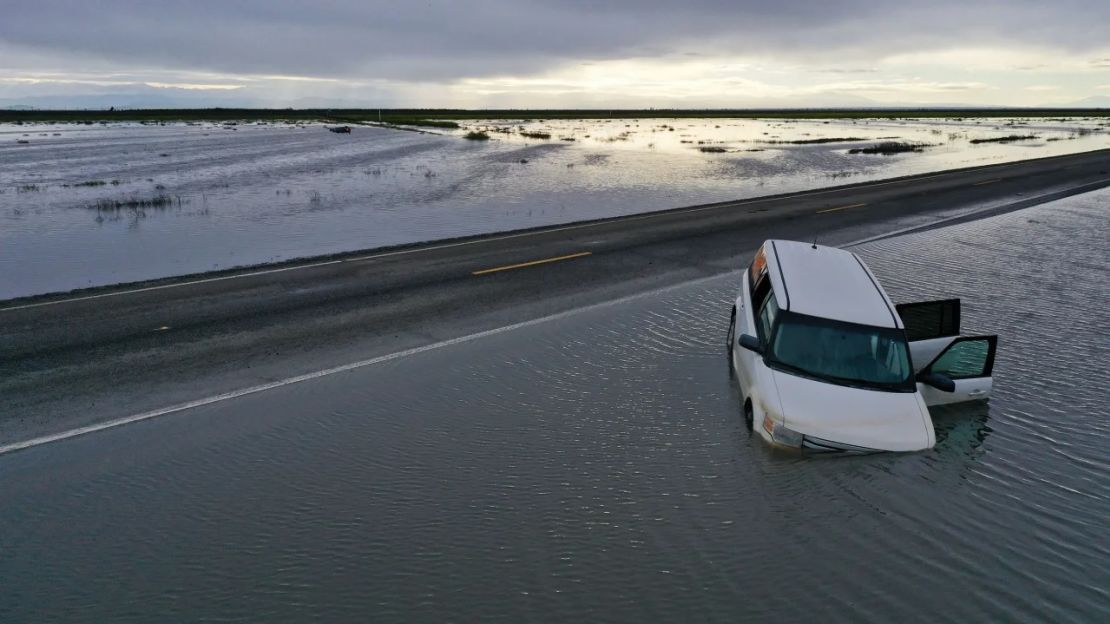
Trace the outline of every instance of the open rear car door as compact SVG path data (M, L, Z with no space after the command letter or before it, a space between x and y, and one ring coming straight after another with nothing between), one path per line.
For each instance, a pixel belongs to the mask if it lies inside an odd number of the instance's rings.
M898 304L896 308L905 326L919 390L928 406L962 402L989 398L993 385L992 372L998 336L960 336L960 299ZM920 380L934 374L942 375L952 380L954 387L952 391L943 390Z

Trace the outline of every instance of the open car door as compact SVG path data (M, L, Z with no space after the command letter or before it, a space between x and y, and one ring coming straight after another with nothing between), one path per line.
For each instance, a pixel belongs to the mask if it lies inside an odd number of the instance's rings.
M931 362L919 373L919 377L936 373L947 376L954 382L954 390L949 392L918 381L918 387L927 406L931 406L975 400L989 399L993 384L992 372L998 336L991 336L965 336L956 338Z
M927 405L931 406L989 398L993 385L992 372L998 336L960 336L960 299L899 304L896 308L905 326L915 373L920 378L937 372L953 380L955 388L950 392L919 382L918 387Z
M905 328L915 373L919 373L960 335L960 299L955 299L899 304L895 306Z

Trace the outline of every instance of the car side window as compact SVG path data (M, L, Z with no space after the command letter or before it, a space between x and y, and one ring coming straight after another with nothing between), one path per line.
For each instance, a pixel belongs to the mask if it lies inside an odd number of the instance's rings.
M779 310L774 294L772 292L767 295L765 302L760 310L757 325L758 338L762 344L767 345L774 322Z
M949 347L930 367L931 372L942 373L954 379L964 379L990 375L987 369L990 351L989 338L982 338L959 341Z
M749 277L749 287L754 295L758 283L766 276L767 268L765 250L762 245L755 255L748 271Z
M751 292L752 309L756 317L761 312L763 304L771 290L769 281L765 276L756 283L754 288Z

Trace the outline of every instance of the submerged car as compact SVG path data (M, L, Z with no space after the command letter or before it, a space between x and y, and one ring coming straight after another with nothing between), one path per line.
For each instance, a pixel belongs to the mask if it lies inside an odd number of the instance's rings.
M928 406L990 398L997 336L959 336L959 299L894 305L864 262L855 253L827 246L783 240L767 240L760 248L746 271L733 310L728 336L728 356L741 391L741 402L747 424L773 445L819 452L914 451L931 448L936 440Z

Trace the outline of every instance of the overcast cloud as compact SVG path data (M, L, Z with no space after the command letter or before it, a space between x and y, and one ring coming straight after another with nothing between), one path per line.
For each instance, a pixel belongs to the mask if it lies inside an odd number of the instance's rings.
M682 106L825 105L932 103L1011 104L1068 103L1104 93L1110 77L1110 3L1104 0L883 2L855 0L753 2L749 0L618 0L609 2L510 0L391 2L252 0L236 2L180 2L112 0L9 2L0 21L0 102L87 97L91 107L98 96L176 99L195 103L272 105L327 104L402 106Z

